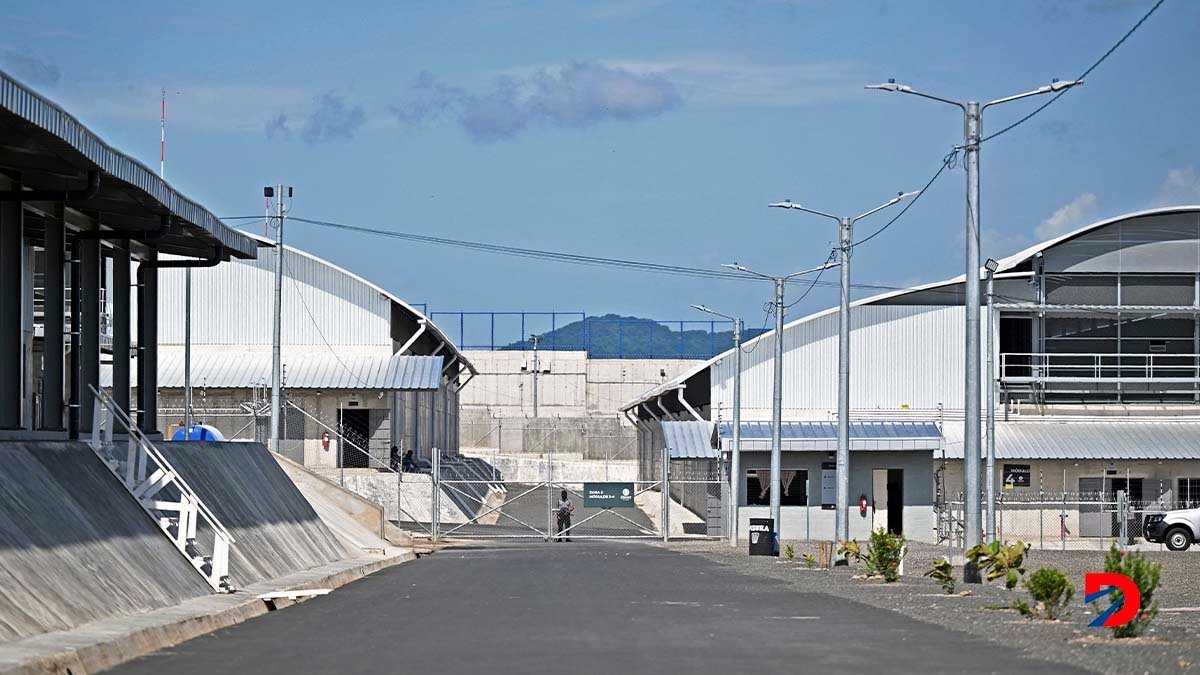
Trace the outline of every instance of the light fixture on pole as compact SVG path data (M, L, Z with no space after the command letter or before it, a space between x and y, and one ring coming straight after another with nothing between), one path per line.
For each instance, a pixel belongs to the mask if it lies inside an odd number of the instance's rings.
M1061 81L1056 79L1046 86L981 104L975 101L961 102L921 92L890 79L887 83L865 86L870 89L910 94L956 106L964 113L965 139L961 149L966 153L967 193L965 304L965 347L964 442L965 546L969 548L981 542L979 467L980 459L980 397L981 391L980 372L979 318L980 312L979 284L980 266L979 253L980 231L979 187L979 148L982 137L982 112L988 107L1037 95L1056 93L1081 84L1082 80ZM969 565L964 570L964 578L971 582L980 582L977 569Z
M715 311L703 305L691 304L693 309L729 320L732 324L734 349L733 410L733 433L730 464L730 507L728 512L730 546L737 546L740 510L740 485L741 479L740 456L740 432L742 356L741 343L741 319Z
M900 193L885 203L855 217L841 217L808 208L790 201L770 204L769 207L794 209L835 220L839 223L840 300L839 325L838 399L838 440L836 456L836 493L835 532L836 541L849 541L849 448L850 360L850 306L849 293L853 230L854 223L920 193L919 192Z
M778 552L779 534L782 530L781 513L782 476L781 457L783 333L785 308L784 303L784 291L786 283L793 278L837 266L837 263L828 262L821 266L800 271L781 277L771 276L754 271L736 263L721 265L726 268L731 269L772 282L775 290L774 308L776 316L772 413L772 441L770 461L771 474L769 491L771 517L773 521L774 533L773 551Z
M995 494L995 393L997 378L994 361L995 357L994 276L999 266L999 262L990 258L984 263L987 275L987 311L986 340L987 362L986 440L986 450L985 487L987 496L986 505L986 541L996 541Z

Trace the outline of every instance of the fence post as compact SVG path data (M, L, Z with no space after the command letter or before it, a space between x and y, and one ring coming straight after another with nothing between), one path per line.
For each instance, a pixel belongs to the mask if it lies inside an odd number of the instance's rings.
M431 450L432 459L431 482L431 536L433 541L438 541L439 537L440 495L440 450L434 446Z
M1065 490L1062 495L1062 499L1060 507L1060 538L1061 550L1065 551L1066 520L1066 502L1067 498Z
M1039 491L1039 508L1038 506L1039 513L1039 550L1044 550L1044 505L1045 507L1044 491Z
M1118 534L1120 538L1119 547L1120 551L1125 551L1127 544L1127 522L1128 496L1126 490L1121 490L1117 492L1117 514L1119 521Z
M552 455L546 452L546 482L547 504L547 541L554 541L555 535L552 472Z
M668 542L670 530L670 521L669 512L670 508L669 477L669 451L664 443L662 452L662 534L664 543Z

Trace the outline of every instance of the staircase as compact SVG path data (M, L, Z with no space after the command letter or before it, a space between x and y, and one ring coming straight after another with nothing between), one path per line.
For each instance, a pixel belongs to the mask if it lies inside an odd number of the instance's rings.
M142 434L107 392L88 386L95 398L91 439L89 445L180 552L216 592L233 592L229 577L229 550L235 540L173 466ZM112 439L115 426L121 427L128 439L124 453L120 452Z

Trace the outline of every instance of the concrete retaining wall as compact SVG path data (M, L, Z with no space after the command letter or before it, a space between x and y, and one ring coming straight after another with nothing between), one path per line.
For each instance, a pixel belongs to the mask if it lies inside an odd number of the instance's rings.
M579 482L608 481L637 481L637 464L633 461L615 461L609 462L577 459L564 461L556 458L553 462L553 477L554 481ZM476 456L486 460L497 468L504 481L510 483L534 484L546 481L547 474L546 460L539 457L516 454L512 455L502 455L481 451L466 450L463 454L467 456Z
M210 588L118 481L85 444L61 442L0 442L0 641L8 641L124 614L140 613L177 604L187 599L210 594Z
M522 453L564 453L577 454L587 459L601 459L632 460L637 458L637 432L631 425L615 416L601 417L546 417L532 418L512 417L494 418L485 413L464 410L460 419L462 449L495 450L503 454Z
M257 443L163 442L156 445L233 535L237 542L231 547L230 575L235 588L327 564L354 556L323 522L264 445Z
M312 471L335 483L344 481L345 488L366 499L382 506L387 520L414 521L425 523L430 522L431 508L431 478L428 474L416 473L402 473L402 480L398 482L396 474L365 469L346 469L343 473L336 469L313 469ZM440 503L440 523L464 523L467 518L448 496L443 493ZM398 502L404 513L397 508Z

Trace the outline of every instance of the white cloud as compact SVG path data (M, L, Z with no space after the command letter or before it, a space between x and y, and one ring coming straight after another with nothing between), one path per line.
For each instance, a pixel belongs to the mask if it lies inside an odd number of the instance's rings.
M1035 233L1038 240L1042 241L1056 237L1074 230L1092 221L1096 210L1097 196L1089 192L1080 195L1070 202L1056 210L1052 215L1041 222L1035 229Z
M1159 193L1154 203L1155 206L1170 206L1200 204L1200 176L1194 168L1189 166L1169 170L1160 188Z
M869 79L857 62L840 60L777 64L756 63L738 55L720 53L696 53L658 59L609 59L601 61L603 65L643 76L664 78L674 84L689 105L773 107L793 107L851 100L862 95L862 83ZM564 67L558 63L505 69L500 74L517 77L526 77L537 71L554 73Z

